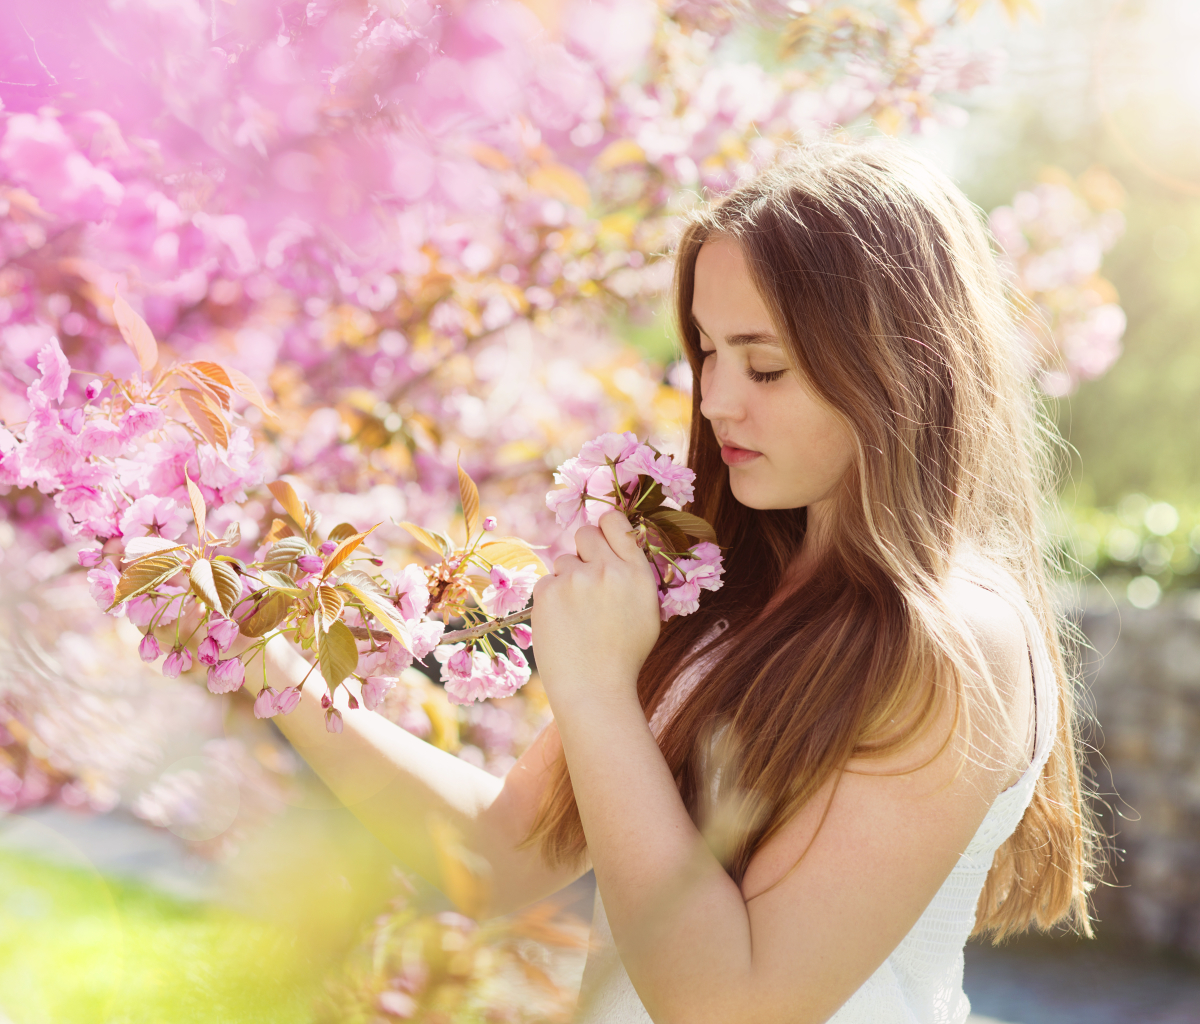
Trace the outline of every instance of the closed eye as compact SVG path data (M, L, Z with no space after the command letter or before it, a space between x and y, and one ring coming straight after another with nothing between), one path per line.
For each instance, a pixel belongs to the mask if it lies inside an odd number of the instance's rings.
M747 367L746 371L748 378L757 383L769 383L780 379L787 371L786 369L774 371L761 372Z

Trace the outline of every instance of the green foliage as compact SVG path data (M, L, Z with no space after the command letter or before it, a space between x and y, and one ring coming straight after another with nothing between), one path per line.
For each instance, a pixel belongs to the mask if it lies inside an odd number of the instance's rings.
M265 1024L301 1024L312 1019L310 1010L320 982L297 953L294 932L223 909L186 904L133 883L104 878L85 869L48 865L10 852L0 852L0 999L4 1014L16 1024Z

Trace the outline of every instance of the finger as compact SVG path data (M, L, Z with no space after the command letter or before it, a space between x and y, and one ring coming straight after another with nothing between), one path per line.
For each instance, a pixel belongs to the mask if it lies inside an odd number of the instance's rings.
M633 529L624 514L614 510L604 514L599 521L599 527L612 551L625 561L634 562L645 562L645 555L635 541Z
M584 562L594 561L612 552L605 535L601 529L590 525L581 527L576 533L575 538L578 555Z
M569 572L577 565L582 564L582 560L576 555L568 554L564 554L555 559L554 566L554 575L559 576Z

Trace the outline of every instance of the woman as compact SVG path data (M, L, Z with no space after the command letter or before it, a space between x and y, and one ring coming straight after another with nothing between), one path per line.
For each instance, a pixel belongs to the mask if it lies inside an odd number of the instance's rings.
M502 782L428 746L376 716L348 715L344 735L328 737L319 714L320 683L309 683L300 710L279 723L330 785L413 869L445 888L427 817L446 819L491 867L490 913L503 913L561 888L592 866L597 882L595 945L585 972L580 1018L598 1022L962 1022L969 1008L961 987L963 943L974 930L1002 935L1067 920L1087 933L1092 841L1080 795L1071 680L1065 672L1043 567L1033 403L1019 376L1012 326L992 254L974 209L948 180L901 146L876 143L815 147L739 188L691 221L677 250L676 315L695 383L689 461L697 473L695 511L713 523L726 552L726 584L691 615L660 626L652 572L617 512L576 534L577 555L560 558L534 592L535 655L555 718ZM289 650L274 648L277 671L300 672Z

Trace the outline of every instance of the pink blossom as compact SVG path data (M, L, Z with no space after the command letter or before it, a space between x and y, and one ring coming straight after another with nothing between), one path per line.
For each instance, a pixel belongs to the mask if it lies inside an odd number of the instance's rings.
M139 645L139 655L144 662L154 662L160 655L161 651L158 643L153 634L147 633Z
M101 608L106 610L112 605L116 587L120 579L120 574L112 563L107 561L87 572L87 580L90 586L90 592L92 597ZM115 614L122 615L124 610L114 610Z
M239 629L238 624L227 617L211 614L208 623L207 638L215 641L217 646L222 653L228 650L238 635Z
M70 366L62 352L57 338L52 338L37 354L37 366L41 376L28 388L28 399L33 406L43 408L53 403L60 403L64 398L69 380Z
M208 635L198 646L197 653L198 660L203 664L210 666L216 666L220 660L221 649L217 641L212 635Z
M388 989L380 993L377 998L378 1009L384 1014L402 1019L409 1019L416 1016L419 1006L412 996L403 992Z
M210 666L208 670L207 684L210 691L215 694L221 694L235 691L242 687L245 676L244 667L239 657L220 661Z
M301 692L297 686L290 686L283 689L279 694L275 701L276 706L278 713L286 715L292 712L301 700Z
M642 446L633 432L627 431L623 433L605 433L582 445L578 459L581 465L590 468L608 468L609 462L620 463L637 452ZM625 479L622 484L630 482Z
M693 613L698 610L700 590L699 584L684 580L659 593L661 618L664 622L675 615L685 615Z
M520 610L527 605L538 578L537 570L532 565L520 570L512 571L501 565L494 565L490 572L491 584L481 593L481 605L487 613L496 617L501 617Z
M117 499L120 495L112 467L100 463L88 462L79 464L58 479L58 484L63 488L54 496L54 504L70 518L72 531L88 537L111 537L119 534Z
M172 650L165 659L162 667L163 675L172 678L177 678L182 672L190 670L192 666L192 657L190 651L181 647Z
M120 435L122 439L126 443L145 434L160 430L165 426L166 417L162 409L155 405L143 403L138 403L131 406L122 417L120 424Z
M125 449L128 443L118 425L106 419L95 419L88 422L80 433L78 442L81 453L88 456L112 457L121 454Z
M93 567L98 566L103 556L102 549L98 547L81 549L77 554L78 564L83 567Z
M274 717L279 711L278 701L279 693L273 688L268 686L260 690L253 704L253 712L256 718L262 719Z
M395 685L395 679L384 676L367 676L361 688L363 705L369 710L375 710L383 700L386 692Z
M496 527L497 523L496 517L492 516L488 516L484 518L482 525L483 530L489 532L493 531Z
M325 711L325 723L327 731L331 733L341 733L343 730L343 721L341 713L338 709L331 707Z
M159 535L171 539L177 539L187 526L188 514L182 506L172 498L148 494L133 501L121 517L120 528L123 536L134 537L155 532Z
M627 461L624 468L629 472L647 476L661 485L664 493L681 506L691 501L694 495L695 472L686 467L676 464L669 455L656 456L650 447L642 446Z
M527 649L532 642L533 635L531 627L527 624L522 623L511 627L510 631L514 642L518 647Z
M418 564L408 564L393 578L392 595L403 618L408 621L421 619L428 607L430 596L427 577L424 570Z

